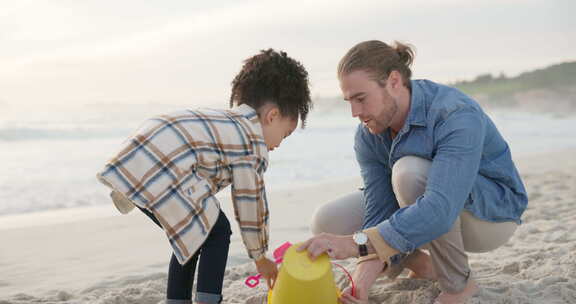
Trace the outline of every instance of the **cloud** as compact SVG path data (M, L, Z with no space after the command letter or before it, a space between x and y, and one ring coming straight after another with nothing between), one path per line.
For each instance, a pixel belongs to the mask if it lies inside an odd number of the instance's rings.
M314 93L331 94L339 88L334 77L335 65L346 50L359 41L374 39L389 41L398 39L412 43L418 48L414 74L442 81L474 76L479 73L504 71L509 74L568 56L576 46L575 39L568 39L576 27L563 4L552 1L500 1L492 0L474 3L452 0L430 1L356 1L353 5L348 1L228 1L172 1L168 2L127 0L123 1L14 1L11 7L0 3L0 40L2 44L0 51L0 86L8 100L92 100L164 98L187 99L193 95L222 100L226 98L229 82L245 58L261 49L269 47L285 50L292 56L303 62L310 72Z

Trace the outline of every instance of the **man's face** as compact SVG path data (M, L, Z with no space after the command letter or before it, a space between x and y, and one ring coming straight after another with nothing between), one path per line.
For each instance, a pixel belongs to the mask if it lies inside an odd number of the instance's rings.
M390 125L398 110L397 102L388 92L385 85L381 86L378 82L371 78L371 73L361 70L357 70L340 77L340 86L345 100L349 101L351 108L352 116L357 117L372 134L379 134L385 131Z

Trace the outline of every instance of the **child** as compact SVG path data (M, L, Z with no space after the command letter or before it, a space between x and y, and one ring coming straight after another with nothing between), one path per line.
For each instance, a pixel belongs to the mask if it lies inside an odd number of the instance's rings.
M120 151L97 176L99 180L112 189L112 199L120 212L127 213L136 206L165 231L173 250L169 268L166 304L191 303L192 285L197 262L199 261L196 303L221 303L221 294L231 232L228 220L214 195L231 184L233 205L244 243L249 255L270 286L277 275L276 264L265 256L268 246L268 210L263 175L268 165L268 152L273 150L296 129L299 118L303 129L311 104L308 83L308 74L302 65L285 54L269 49L246 60L242 69L232 82L231 110L187 110L152 118L127 140Z

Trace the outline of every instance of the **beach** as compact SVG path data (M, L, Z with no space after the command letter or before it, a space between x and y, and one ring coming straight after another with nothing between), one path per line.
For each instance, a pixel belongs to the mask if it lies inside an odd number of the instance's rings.
M191 257L190 241L180 235L210 234L213 207L207 217L184 198L185 210L170 202L199 193L196 186L210 186L210 198L226 216L232 229L222 295L224 304L268 304L266 279L253 289L244 283L258 272L245 247L235 214L241 219L251 248L262 244L261 217L268 218L268 258L286 242L297 244L313 237L311 229L317 209L363 190L362 173L375 176L371 170L391 172L397 156L418 156L437 162L431 167L438 178L428 180L433 198L417 208L400 211L390 222L402 233L385 232L386 239L404 252L435 238L445 216L456 220L457 211L440 201L459 205L467 191L478 217L509 219L510 211L491 217L511 204L478 204L490 195L453 184L465 167L476 167L473 161L448 170L441 164L464 159L467 153L481 153L483 174L499 183L490 189L506 197L515 196L502 186L511 178L496 168L511 154L528 192L529 202L520 224L506 244L490 252L468 256L479 291L467 304L576 303L576 17L576 1L370 1L354 3L347 1L66 1L8 0L0 2L0 304L164 304L173 249L179 247L178 257ZM408 269L394 280L378 276L367 303L433 303L440 291L438 282L410 278ZM121 193L167 211L156 217L156 224L138 208L122 215L112 202L110 189L96 178L123 154L127 169L114 172L133 185L115 183ZM347 288L358 259L333 261L334 281L340 292ZM257 116L216 118L202 110L225 110L240 106L255 109ZM364 148L372 150L369 167L359 168ZM390 206L367 206L366 224L372 216ZM471 174L466 181L484 187L482 176ZM347 220L328 215L328 223L347 224ZM251 199L264 183L266 198ZM152 148L141 134L162 143ZM395 180L393 189L414 186ZM370 189L379 188L384 179L377 177ZM481 231L490 237L504 235L499 231ZM195 184L195 177L211 179L207 184ZM386 198L375 190L375 205ZM359 136L368 127L376 136ZM334 291L306 285L310 291ZM159 122L163 128L152 131L148 127ZM138 153L122 153L129 145ZM239 209L233 209L232 189ZM292 294L306 294L305 286ZM307 276L315 271L300 269Z
M162 232L144 216L136 212L126 215L118 215L111 204L26 214L0 216L0 304L41 303L162 303L165 295L167 263L170 255L169 247ZM523 216L523 223L506 245L492 252L471 255L470 262L481 291L468 303L576 303L576 297L576 190L576 148L542 153L525 154L514 158L528 190L530 200L528 209ZM271 213L271 249L286 241L299 242L310 236L309 223L315 208L342 195L356 190L362 183L357 177L269 189ZM227 193L219 197L223 209L231 220L233 228L231 252L224 285L224 303L262 303L265 299L266 290L264 282L253 290L244 285L245 278L255 273L255 268L244 254ZM381 277L370 291L370 303L429 303L439 292L437 284L431 281L407 279L404 274L394 281ZM335 269L336 281L341 289L348 283L340 271ZM338 262L352 271L354 263L352 259Z

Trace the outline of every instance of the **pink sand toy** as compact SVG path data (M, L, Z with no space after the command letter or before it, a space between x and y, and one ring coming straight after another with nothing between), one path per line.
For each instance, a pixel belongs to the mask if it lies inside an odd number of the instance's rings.
M285 252L293 245L289 242L286 242L274 250L273 254L275 261L276 264L280 264L282 262ZM252 288L256 287L260 282L260 278L263 276L260 274L257 275L248 277L245 282L245 284L251 288Z
M274 250L273 254L276 264L282 263L284 256L286 252L292 245L289 241L284 243ZM257 275L248 277L245 282L246 285L251 288L254 288L259 285L261 276L263 275L259 274ZM331 263L336 266L337 266L344 271L348 278L351 283L352 290L351 291L352 296L355 296L355 292L356 290L355 285L349 272L342 266L335 263Z

